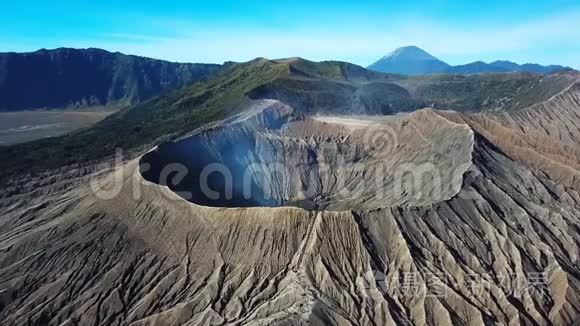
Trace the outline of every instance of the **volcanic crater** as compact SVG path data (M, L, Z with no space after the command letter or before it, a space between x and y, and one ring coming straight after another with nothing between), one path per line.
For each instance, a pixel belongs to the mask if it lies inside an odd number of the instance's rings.
M452 123L428 108L409 114L385 116L321 116L298 113L292 107L275 100L258 100L249 111L219 123L207 126L179 140L165 143L143 156L140 162L140 172L146 180L168 187L180 196L197 205L215 207L270 207L293 206L309 210L368 210L393 206L412 206L425 205L448 199L460 190L463 175L470 166L473 143L473 132L464 125Z

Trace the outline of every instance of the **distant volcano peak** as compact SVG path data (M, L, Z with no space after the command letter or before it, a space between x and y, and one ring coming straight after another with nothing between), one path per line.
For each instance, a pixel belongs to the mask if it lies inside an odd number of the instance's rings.
M427 52L416 46L406 46L398 48L385 56L370 66L369 69L381 72L384 72L415 75L436 72L443 72L450 66Z
M464 74L492 73L505 72L519 72L524 71L539 74L545 74L572 69L567 67L556 65L543 66L538 64L526 64L522 65L506 60L498 60L488 64L482 61L477 61L456 66L452 66L442 61L420 48L412 45L398 48L383 57L379 60L368 67L368 69L380 72L410 75L415 75L439 73Z
M405 47L400 47L386 55L383 59L388 58L403 58L409 60L409 59L420 60L438 60L437 58L420 48L416 46L403 46Z

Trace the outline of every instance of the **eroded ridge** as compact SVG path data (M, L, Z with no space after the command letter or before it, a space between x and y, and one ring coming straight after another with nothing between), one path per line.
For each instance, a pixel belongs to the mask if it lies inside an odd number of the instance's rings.
M294 208L267 208L221 209L190 204L167 188L142 180L137 160L87 178L74 179L15 198L0 199L0 285L1 319L5 325L40 324L144 325L151 324L314 325L444 325L471 324L574 325L580 308L578 268L580 197L573 189L565 188L506 156L487 140L476 133L472 155L471 179L453 198L425 207L394 207L372 210L310 212ZM103 189L113 189L120 171L122 176L119 194L106 200L96 195L89 185L95 182Z

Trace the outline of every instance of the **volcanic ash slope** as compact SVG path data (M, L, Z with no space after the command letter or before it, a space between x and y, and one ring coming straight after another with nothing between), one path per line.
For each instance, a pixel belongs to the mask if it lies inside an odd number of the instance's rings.
M0 319L4 325L46 324L53 325L394 325L495 325L573 325L580 311L579 253L580 197L575 189L554 183L549 176L507 156L501 149L469 124L473 121L454 113L425 110L360 128L360 116L357 123L300 116L278 101L257 102L250 113L199 130L177 142L165 144L138 159L86 177L70 178L30 193L4 198L0 202ZM258 195L273 187L273 201L256 203L261 207L218 207L218 202L196 197L186 200L179 189L149 181L155 179L155 164L163 161L159 153L172 153L194 145L196 156L212 162L226 162L223 150L233 138L251 146L234 164L252 163L276 156L284 159L293 174L282 182L261 183L257 175L250 175ZM340 154L372 167L378 160L389 169L380 185L386 189L381 202L365 190L365 174L354 174L346 183L350 195L344 195L329 181L340 173L340 165L330 159ZM422 193L406 184L395 193L396 167L406 163L431 163L440 174L442 188L435 189L429 176ZM389 146L366 146L369 130L382 126L399 139ZM313 173L322 177L310 193L301 192L305 175ZM299 170L323 162L329 172ZM530 275L543 275L542 288L534 284ZM144 169L145 162L154 168L148 177ZM297 207L264 207L289 204Z

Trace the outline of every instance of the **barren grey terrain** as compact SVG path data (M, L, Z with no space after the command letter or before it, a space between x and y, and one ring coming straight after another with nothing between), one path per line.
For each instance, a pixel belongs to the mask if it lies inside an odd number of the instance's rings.
M557 75L558 83L569 82L557 92L550 89L531 104L511 110L500 109L506 100L486 98L477 103L490 109L469 113L429 108L397 110L389 101L375 101L381 94L356 97L357 114L345 115L344 106L333 110L336 99L326 86L310 92L303 83L335 83L354 90L352 69L330 70L325 64L271 62L261 59L202 89L195 87L122 112L97 127L73 137L88 137L98 130L104 135L119 124L126 128L146 114L175 124L162 130L190 124L175 137L159 138L125 155L72 164L34 174L10 175L0 195L0 319L4 325L572 325L580 318L580 154L580 89L577 74ZM269 73L294 74L306 64L316 67L317 76L300 73L298 82ZM449 85L430 80L419 85L427 97L426 87L441 90ZM523 103L530 99L523 86L509 101ZM200 113L214 118L198 125L186 118ZM450 105L480 100L452 94ZM235 108L223 115L208 113L209 106ZM364 78L390 78L356 75L356 88L371 82ZM404 113L390 116L376 115L383 108ZM243 94L235 106L225 106L234 94Z
M30 111L0 112L0 146L4 146L31 141L38 139L62 135L75 130L89 127L101 120L114 111L100 110L96 112L88 111Z

